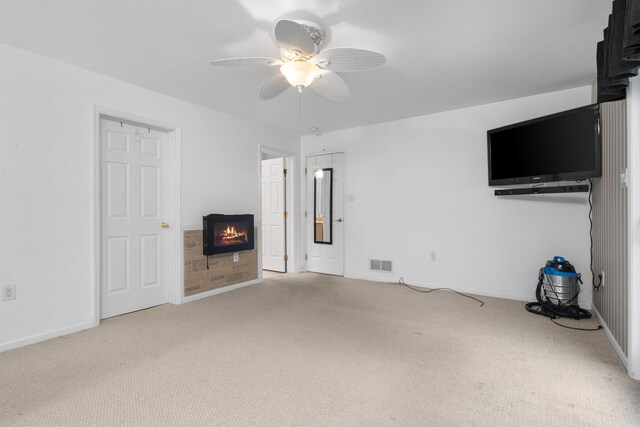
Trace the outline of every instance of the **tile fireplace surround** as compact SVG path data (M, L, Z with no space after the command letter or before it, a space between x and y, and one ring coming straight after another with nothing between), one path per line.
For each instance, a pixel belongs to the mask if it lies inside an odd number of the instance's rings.
M214 255L209 257L209 271L206 266L206 257L202 254L203 236L202 230L184 230L184 296L188 297L204 292L223 287L253 280L258 278L257 237L257 229L254 228L255 244L253 250L239 252L239 262L233 262L233 253Z

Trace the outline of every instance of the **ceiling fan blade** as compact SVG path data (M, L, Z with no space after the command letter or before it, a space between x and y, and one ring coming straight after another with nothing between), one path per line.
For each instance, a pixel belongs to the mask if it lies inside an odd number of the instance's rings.
M347 48L333 48L320 52L314 60L316 64L326 69L337 72L355 72L362 71L383 65L386 61L386 57L379 53L363 49Z
M274 33L276 40L281 47L289 51L299 51L304 55L312 55L315 51L315 44L309 33L302 25L290 20L281 20L276 23Z
M239 57L235 58L230 58L214 60L209 63L214 66L228 66L232 67L241 66L278 66L284 64L280 59L265 57Z
M319 77L314 80L310 87L320 94L332 100L342 102L348 101L350 97L350 91L345 81L337 74L332 71L326 70L321 70Z
M283 92L291 86L287 80L283 75L279 73L266 82L262 88L259 95L260 99L264 100L268 100L272 99L277 96Z

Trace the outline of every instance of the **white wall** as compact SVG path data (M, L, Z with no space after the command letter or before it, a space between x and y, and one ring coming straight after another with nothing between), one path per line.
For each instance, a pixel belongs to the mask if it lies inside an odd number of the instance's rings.
M336 150L346 152L346 194L355 198L345 206L346 242L346 276L393 282L403 275L407 282L432 286L445 286L480 294L533 301L538 269L554 255L561 255L570 260L586 278L579 303L589 309L591 304L588 207L586 193L571 195L543 195L497 198L487 183L486 131L492 128L588 104L591 98L591 87L586 87L341 131L303 138L303 155ZM394 261L394 274L369 272L369 259L386 259ZM430 262L430 251L437 252L436 262Z
M299 153L299 138L259 125L194 105L20 50L0 44L0 120L2 132L0 147L0 285L17 284L17 297L15 301L0 303L0 351L46 337L90 326L95 320L93 297L94 286L92 266L93 202L93 105L157 121L179 125L182 132L182 220L185 227L201 225L201 216L207 213L255 212L258 216L259 160L259 143Z

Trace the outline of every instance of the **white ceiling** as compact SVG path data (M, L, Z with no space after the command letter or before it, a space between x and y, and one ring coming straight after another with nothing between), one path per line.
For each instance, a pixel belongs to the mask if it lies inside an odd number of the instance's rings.
M611 1L600 0L271 0L2 0L0 4L0 43L11 45L204 106L288 131L307 135L309 126L317 126L324 132L476 105L590 84L595 75L595 50L611 8ZM344 103L331 101L307 89L302 96L302 119L298 117L298 97L293 88L272 101L262 101L257 98L261 86L277 69L213 68L209 60L237 56L279 56L272 34L273 24L281 17L313 20L322 24L330 37L328 47L358 47L382 52L389 59L385 67L361 73L343 74L352 91L351 101Z

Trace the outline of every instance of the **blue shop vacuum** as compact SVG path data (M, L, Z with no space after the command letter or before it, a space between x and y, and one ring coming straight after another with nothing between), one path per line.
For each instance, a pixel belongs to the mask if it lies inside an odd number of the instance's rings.
M532 302L525 305L527 311L553 319L561 317L567 317L577 319L585 319L591 317L591 313L584 309L581 309L578 304L578 296L580 292L581 274L576 272L575 268L570 262L559 256L555 256L552 260L547 261L545 267L540 269L536 291L536 296L537 302Z

